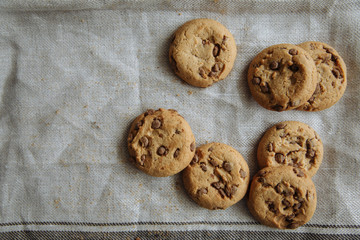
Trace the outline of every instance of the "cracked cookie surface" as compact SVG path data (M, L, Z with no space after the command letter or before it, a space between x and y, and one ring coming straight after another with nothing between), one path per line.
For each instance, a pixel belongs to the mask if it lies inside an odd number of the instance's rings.
M315 90L317 82L317 73L314 61L309 54L303 49L295 45L289 44L280 44L271 46L265 49L256 56L251 63L248 70L248 84L252 95L257 102L262 106L267 109L275 111L282 111L294 109L304 104L311 97Z
M279 167L268 167L260 170L253 178L250 188L248 203L248 207L252 215L261 223L268 226L281 229L294 229L303 225L311 219L315 211L317 200L316 190L311 178L306 175L301 169L288 166L281 166Z
M275 125L266 131L264 135L261 139L257 151L257 159L260 168L271 166L275 166L288 165L300 168L307 172L310 177L314 176L321 164L323 156L323 144L318 134L311 127L304 123L295 121L284 121L286 122L281 122Z
M157 111L150 109L136 118L131 125L127 140L130 157L137 168L150 175L158 177L164 177L176 174L188 166L194 156L196 147L195 142L195 138L189 125L184 118L173 109L168 110L160 108Z
M206 87L210 86L214 83L224 79L228 75L232 68L235 60L237 51L235 41L231 33L227 30L225 26L214 20L208 19L197 19L184 23L175 33L172 40L169 52L169 59L173 69L178 76L185 81L190 84L197 87Z
M337 102L338 102L343 95L345 91L347 83L347 75L346 66L343 60L336 50L330 46L324 43L320 42L313 42L305 42L297 45L304 49L310 54L314 61L317 69L319 79L315 91L311 97L306 103L298 108L299 110L310 111L318 111L326 109L332 106Z
M222 143L210 143L201 146L196 149L195 155L191 163L183 172L183 180L185 189L193 200L201 206L212 210L221 209L225 209L239 201L244 197L248 187L250 177L248 165L240 153L230 146Z

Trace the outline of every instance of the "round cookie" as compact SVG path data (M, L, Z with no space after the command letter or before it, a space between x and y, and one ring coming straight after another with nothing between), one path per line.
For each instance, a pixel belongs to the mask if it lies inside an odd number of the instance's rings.
M288 165L300 168L307 172L310 177L314 176L322 162L323 154L323 145L321 140L317 133L309 126L301 122L293 121L286 121L277 124L266 131L266 132L260 141L257 151L257 156L259 167L262 168L270 166L274 166Z
M135 162L135 166L147 174L158 177L164 177L176 174L188 166L194 156L196 147L195 142L195 138L189 125L182 116L177 113L177 111L170 109L168 110L160 108L159 110L149 110L137 117L131 125L127 141L128 143L128 148L131 158Z
M324 43L318 42L313 42L305 42L298 45L304 49L310 54L314 61L316 66L319 77L317 86L314 93L308 101L303 105L298 108L299 110L312 111L318 111L326 109L330 107L336 103L343 95L345 91L347 83L346 65L341 57L335 49L328 45Z
M277 111L282 111L294 109L302 105L311 97L315 90L317 82L317 74L315 64L309 53L303 49L295 45L289 44L281 44L271 46L265 49L256 56L251 63L248 70L248 83L252 95L257 102L266 109Z
M294 229L303 225L311 219L315 211L317 201L316 190L311 178L299 169L289 166L282 166L278 167L268 167L261 170L254 176L250 188L248 203L248 207L252 215L261 223L268 226L281 229Z
M239 201L243 198L248 188L250 175L247 163L239 152L230 146L222 143L210 143L201 146L196 149L195 155L191 163L183 172L183 177L184 187L192 199L202 207L213 210L220 209L225 209Z
M206 87L210 86L214 83L224 79L228 75L232 68L235 60L237 51L235 41L231 33L221 24L215 20L207 19L197 19L184 23L175 33L172 40L169 52L169 60L176 74L182 79L193 86L200 87Z

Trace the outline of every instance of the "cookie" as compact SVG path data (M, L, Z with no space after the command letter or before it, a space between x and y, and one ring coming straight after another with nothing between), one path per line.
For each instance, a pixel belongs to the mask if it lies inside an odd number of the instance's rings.
M260 141L257 151L257 158L259 167L262 168L270 166L275 166L288 165L301 168L311 177L315 175L321 164L323 156L323 144L318 134L311 127L304 123L295 121L286 121L277 124L266 131L266 132Z
M127 140L129 153L137 168L150 175L158 177L164 177L176 174L188 166L194 156L196 147L194 136L190 127L186 120L174 110L170 109L168 110L160 108L161 109L155 111L151 109L142 114L135 119L131 126Z
M268 167L261 170L253 177L250 188L248 202L248 207L252 215L261 223L268 226L281 229L294 229L303 225L311 219L315 211L317 200L316 190L311 178L306 175L301 169L288 166L281 166L279 167Z
M206 87L210 86L214 83L224 79L228 75L232 68L235 60L237 51L235 41L231 33L221 24L215 20L207 19L196 19L191 21L187 22L178 29L173 36L169 52L169 60L176 74L182 79L193 86L200 87Z
M191 163L183 172L183 177L184 187L192 199L202 207L213 210L220 209L225 209L239 201L243 198L248 188L250 175L247 163L239 152L230 146L222 143L211 143L200 146L196 149L196 153Z
M310 54L314 61L317 69L319 79L315 91L308 101L304 104L298 108L299 110L310 111L318 111L326 109L334 105L343 95L345 91L347 83L347 79L346 66L343 60L336 50L330 46L324 43L318 42L313 42L305 42L298 45L304 49Z
M304 104L311 97L315 90L317 82L317 73L315 64L309 53L300 47L290 44L281 44L267 47L255 57L251 63L248 70L248 84L252 95L257 102L266 109L277 111L282 111L294 109Z

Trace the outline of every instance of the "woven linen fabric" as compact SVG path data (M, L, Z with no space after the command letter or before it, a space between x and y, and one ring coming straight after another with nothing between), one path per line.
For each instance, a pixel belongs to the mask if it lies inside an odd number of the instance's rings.
M360 156L359 152L360 134L360 74L360 1L287 1L204 1L161 1L3 0L0 5L0 239L132 239L138 237L142 239L340 239L360 239ZM316 212L310 222L295 230L280 231L259 224L248 211L245 198L226 210L211 211L198 206L187 195L182 185L181 174L163 178L150 177L137 169L128 161L126 138L132 120L148 108L175 108L190 124L198 145L212 141L225 143L237 149L245 158L253 175L257 172L256 153L257 144L266 129L281 121L292 120L304 122L316 130L324 143L324 159L319 171L313 178L317 191L318 200ZM347 65L348 83L345 93L341 100L329 109L318 112L289 111L280 113L267 110L258 105L252 97L247 85L246 74L249 63L261 50L271 45L282 43L297 44L309 40L328 43L338 51ZM171 36L180 25L193 18L211 18L225 25L235 37L238 53L233 69L227 78L205 89L192 87L175 76L168 61L168 52Z

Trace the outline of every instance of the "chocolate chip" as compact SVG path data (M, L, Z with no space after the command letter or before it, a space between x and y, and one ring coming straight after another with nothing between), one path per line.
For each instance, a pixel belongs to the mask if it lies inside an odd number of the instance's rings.
M224 171L231 172L232 168L231 164L229 162L225 161L223 164L223 168L226 170Z
M225 188L225 190L226 196L230 198L232 196L231 193L231 189L227 188Z
M280 124L276 125L276 130L284 129L286 127L286 123L278 123Z
M217 72L216 72L210 71L212 72L209 72L208 76L211 77L215 77L217 74Z
M301 208L302 204L300 201L299 203L297 203L293 205L293 209L297 210Z
M291 207L291 203L287 200L285 198L282 202L282 204L286 206L286 208L287 208Z
M206 78L206 73L204 69L205 68L200 67L202 68L199 68L199 74L202 78Z
M207 168L204 162L201 162L200 165L200 167L204 172L207 171Z
M220 182L215 182L210 185L213 186L216 190L217 188L217 190L221 188L221 186Z
M215 63L211 70L214 72L218 72L220 69L219 64L217 63Z
M290 55L297 55L298 53L299 52L295 49L290 49L289 52Z
M275 191L280 194L281 192L281 190L280 183L275 186Z
M160 146L157 151L157 154L161 156L163 156L167 154L167 150L164 146Z
M296 64L294 64L289 67L291 71L296 72L300 69L299 68Z
M276 111L280 111L279 112L283 110L283 106L279 105L274 105L276 106L272 106L272 109Z
M211 165L215 167L219 166L218 165L214 159L211 158L208 160Z
M144 165L144 161L146 160L146 156L147 155L143 154L140 159L140 165L144 166L142 165Z
M276 162L280 163L284 163L285 159L285 156L284 155L280 153L276 153L275 156L275 158Z
M190 149L192 153L194 150L195 150L196 146L195 142L193 142L190 144Z
M339 78L341 76L339 71L337 69L333 69L335 70L332 70L332 74L333 74L335 78Z
M289 222L292 222L295 217L295 214L293 213L291 214L287 216L286 216L285 220Z
M290 224L286 227L289 229L295 229L301 226L301 224L299 223L294 222Z
M138 122L137 122L134 128L136 130L137 130L143 125L143 121L142 120Z
M173 158L177 158L178 157L180 153L180 149L178 147L175 151L173 156L175 157Z
M261 184L265 183L265 178L261 177L259 179L258 177L258 182L263 183Z
M140 142L143 147L147 147L149 145L149 141L147 137L146 136L142 136L144 137L140 138Z
M264 84L260 84L260 88L262 93L269 93L270 89L269 91L269 84L266 82L262 83Z
M215 44L215 45L213 49L213 56L216 57L219 55L220 51L220 45L219 44Z
M197 154L195 154L193 158L191 163L193 164L198 163L199 159Z
M210 152L214 150L213 149L215 148L211 147L207 150Z
M276 61L272 61L274 62L271 62L269 66L271 70L277 70L279 67L279 63Z
M226 194L224 190L220 188L219 190L218 188L218 191L220 194L223 199L226 195Z
M259 85L261 81L261 78L257 77L254 77L252 80L252 84L257 85Z
M205 45L206 44L206 40L202 40L202 44Z
M155 110L151 109L148 109L144 114L144 116L151 115L155 113Z
M306 175L299 169L294 168L293 170L295 174L299 177L303 177Z
M271 152L275 151L274 150L274 144L273 143L269 143L268 147L268 151Z
M200 188L197 192L198 197L199 197L204 194L207 194L208 192L209 191L205 188Z
M239 172L241 177L241 178L245 178L247 175L247 173L242 169L241 168Z
M261 177L265 176L266 172L267 171L260 171L258 174L259 177Z
M338 60L338 57L332 54L331 55L331 59L334 63L335 62Z
M180 130L176 129L175 132L175 134L180 134L182 132Z
M307 152L306 151L306 156L307 158L311 158L315 157L315 150L313 149L314 145L312 141L313 140L308 139L306 142Z
M154 129L156 129L160 128L162 124L161 120L160 120L156 118L155 118L152 123L151 127Z
M272 212L276 213L277 211L275 208L275 206L273 202L266 202L268 205L269 210Z
M230 187L232 188L226 187L228 188L225 188L226 195L230 198L234 195L235 195L236 191L237 191L237 187L235 186Z

